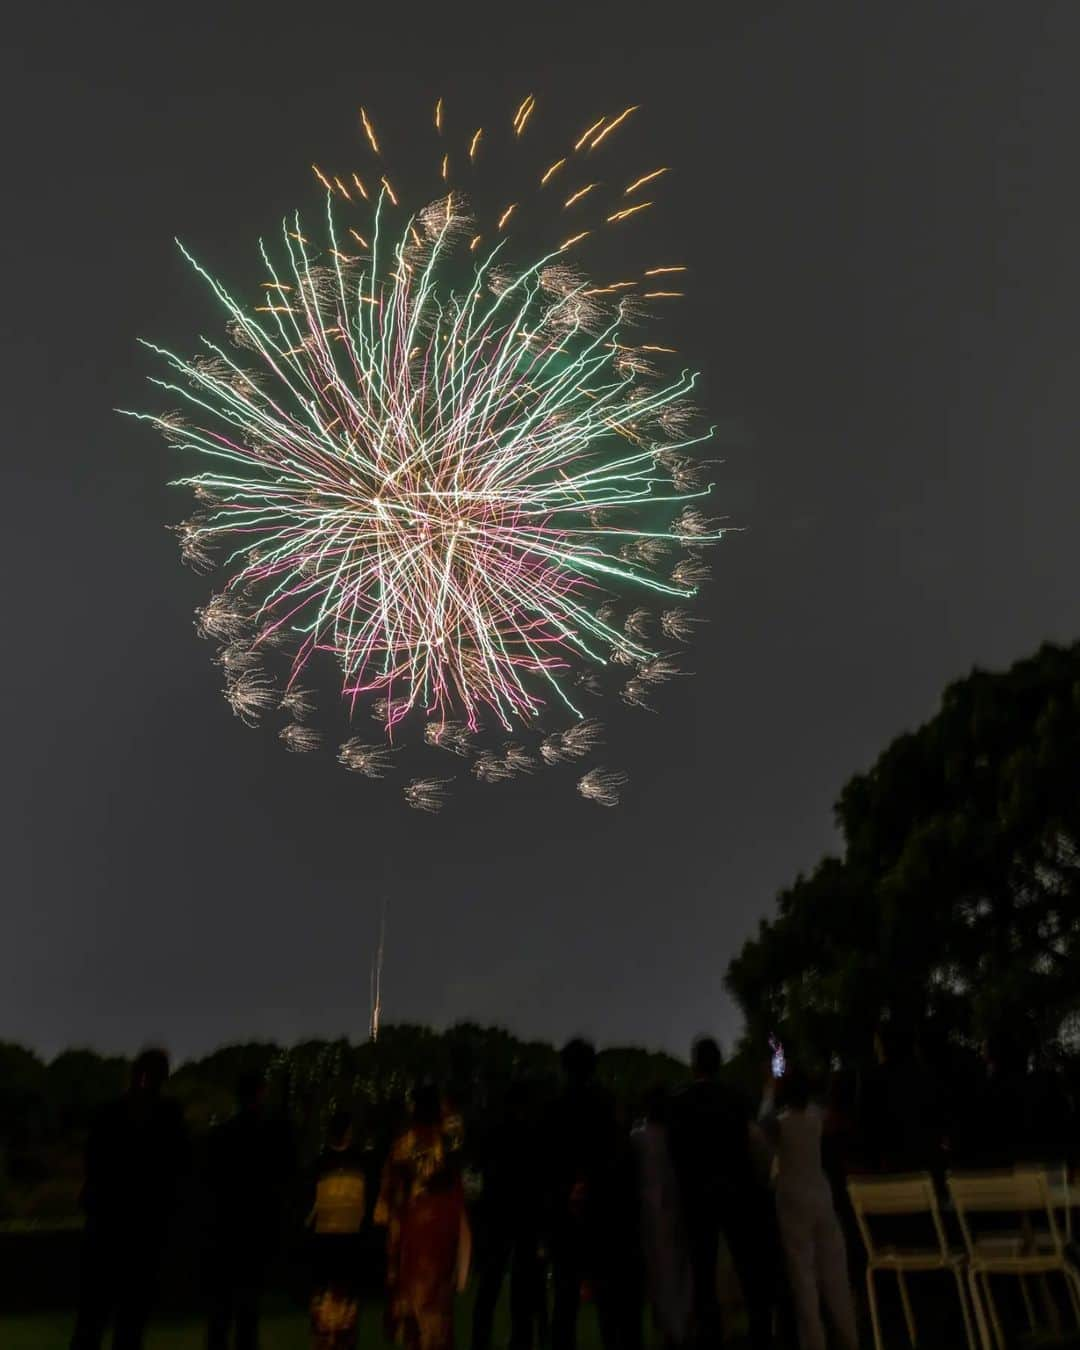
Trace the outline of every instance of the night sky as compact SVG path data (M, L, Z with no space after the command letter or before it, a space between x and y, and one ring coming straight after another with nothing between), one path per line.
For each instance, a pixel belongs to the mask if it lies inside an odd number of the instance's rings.
M4 406L4 893L0 953L0 1035L51 1052L71 1043L125 1051L157 1039L184 1057L229 1040L366 1033L369 963L382 887L391 896L383 1017L443 1024L467 1018L554 1040L576 1033L680 1051L702 1030L732 1041L739 1021L721 985L726 964L786 883L837 843L830 809L843 783L893 737L931 714L945 682L1077 634L1080 314L1080 8L1068 3L718 4L439 5L281 4L25 5L5 15ZM190 616L209 584L180 567L166 524L183 518L187 499L165 482L191 466L114 407L159 408L139 335L188 350L220 317L171 242L177 234L230 283L258 280L256 245L291 207L316 205L309 162L358 163L357 106L375 110L403 179L437 94L467 122L505 118L533 90L540 139L637 101L639 164L672 163L661 236L692 269L691 295L670 322L679 347L707 372L706 406L718 426L717 508L739 527L715 553L716 579L701 602L711 621L660 716L616 717L607 758L634 777L623 807L604 812L543 777L468 794L433 820L405 810L398 794L282 748L233 718Z

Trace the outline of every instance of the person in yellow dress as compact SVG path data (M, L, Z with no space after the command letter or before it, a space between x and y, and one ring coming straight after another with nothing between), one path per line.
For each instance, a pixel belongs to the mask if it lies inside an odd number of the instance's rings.
M353 1350L356 1345L360 1284L363 1263L362 1232L367 1212L367 1185L363 1156L353 1147L353 1123L348 1113L339 1112L331 1119L326 1147L316 1167L314 1204L308 1219L312 1230L313 1293L310 1307L313 1350Z

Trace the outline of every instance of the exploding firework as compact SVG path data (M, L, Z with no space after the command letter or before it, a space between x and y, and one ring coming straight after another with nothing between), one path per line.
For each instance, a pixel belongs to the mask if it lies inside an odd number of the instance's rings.
M371 778L383 778L392 766L392 749L382 745L365 744L358 738L351 738L340 746L338 753L338 761L349 770Z
M428 779L413 779L404 789L405 802L414 809L431 814L439 813L446 800L446 790L452 779Z
M608 770L603 768L592 769L580 779L577 786L582 797L599 805L610 807L618 805L622 791L628 783L628 776L624 772Z
M602 235L653 208L663 166L614 183L596 167L635 108L595 120L563 155L534 177L539 192L557 193L568 219L548 249L520 257L511 234L528 212L523 200L483 220L450 184L453 163L482 161L494 134L474 127L455 150L442 99L434 117L442 195L412 211L383 168L380 134L366 109L359 125L375 171L314 172L326 193L326 222L317 230L290 218L277 255L260 245L266 276L257 301L239 302L183 250L226 311L225 330L237 355L204 338L204 350L187 359L154 346L180 379L156 382L186 403L184 412L149 416L175 448L206 457L208 469L181 481L197 495L198 513L178 528L183 558L199 571L221 567L222 586L195 615L199 634L218 642L230 706L250 725L280 709L292 719L277 734L289 750L311 753L328 738L310 725L329 669L346 724L365 708L384 730L383 746L347 736L337 753L345 768L376 779L391 769L389 742L406 742L472 759L472 777L494 783L587 756L601 739L578 698L616 693L601 676L614 665L637 670L620 695L635 706L676 668L651 642L655 633L684 642L695 622L683 605L709 576L700 550L721 536L699 501L710 492L692 448L706 440L690 400L696 376L664 365L674 348L631 336L655 305L680 296L682 264L653 265L618 280L605 279ZM441 807L450 779L418 776L403 789L408 805L429 812ZM615 804L626 776L597 768L577 784L583 798ZM532 126L536 101L530 94L510 125L512 143ZM534 739L485 747L485 733ZM573 261L588 250L596 261L591 271ZM281 664L276 681L261 662ZM655 616L647 600L669 606Z
M299 723L289 723L279 733L279 738L287 749L295 753L310 753L321 749L323 742L321 733Z

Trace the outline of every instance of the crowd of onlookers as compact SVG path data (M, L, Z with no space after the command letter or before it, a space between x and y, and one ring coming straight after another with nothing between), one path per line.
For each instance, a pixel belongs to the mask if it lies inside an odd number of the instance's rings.
M575 1040L562 1051L562 1089L554 1096L518 1080L476 1111L433 1083L417 1085L401 1127L380 1158L351 1114L337 1110L327 1122L325 1148L315 1161L300 1165L286 1117L267 1108L259 1076L238 1083L236 1114L213 1128L197 1168L205 1212L201 1232L208 1350L256 1347L260 1301L298 1192L302 1202L313 1345L322 1350L345 1350L355 1344L359 1306L376 1262L385 1290L384 1335L415 1350L451 1350L456 1292L473 1283L472 1350L491 1350L497 1301L509 1278L510 1350L574 1350L582 1300L593 1304L605 1350L641 1350L647 1322L667 1347L717 1346L726 1334L716 1278L722 1242L736 1273L753 1350L780 1344L823 1350L829 1324L836 1345L855 1350L858 1333L848 1265L858 1256L847 1220L845 1179L855 1173L929 1171L1070 1159L1071 1108L1054 1075L1037 1071L1007 1037L988 1043L979 1075L966 1080L925 1042L918 1047L886 1026L878 1035L874 1068L813 1082L795 1065L772 1063L753 1102L727 1082L715 1041L696 1042L687 1083L655 1091L629 1111L599 1084L593 1047ZM96 1350L111 1321L117 1350L137 1350L142 1341L172 1213L193 1166L181 1110L162 1092L170 1070L164 1053L150 1050L136 1060L130 1091L100 1114L87 1141L81 1293L72 1350Z

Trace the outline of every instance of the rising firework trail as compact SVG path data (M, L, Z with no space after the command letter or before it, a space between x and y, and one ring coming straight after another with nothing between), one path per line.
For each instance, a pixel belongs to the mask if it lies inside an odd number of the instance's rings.
M377 1043L381 1013L381 997L383 964L384 958L387 909L387 900L385 894L381 901L377 948L371 964L370 984L369 1040Z
M685 639L694 625L686 606L710 575L701 551L722 535L701 506L711 490L693 450L709 437L693 409L694 372L663 365L674 348L638 337L653 301L677 298L666 277L686 267L666 259L612 280L602 244L609 231L633 232L671 173L667 166L611 176L602 167L637 105L593 120L559 159L546 146L530 179L560 218L548 248L522 254L514 235L529 207L522 198L482 215L449 180L455 163L478 173L501 134L496 127L452 129L452 110L440 98L431 117L441 195L418 206L385 162L386 140L368 106L358 112L362 168L311 166L326 200L319 226L293 215L283 223L278 249L259 244L264 277L254 298L239 300L180 245L223 309L232 350L209 338L191 358L146 343L175 373L153 382L185 406L183 413L138 414L207 467L178 481L195 491L198 512L178 529L183 557L199 571L219 567L221 587L196 614L199 634L221 644L226 696L236 715L251 724L282 711L281 742L296 754L330 750L353 773L378 779L392 767L392 748L476 758L462 781L498 782L568 761L597 735L565 741L567 724L595 725L589 700L597 694L648 707L636 693L676 668L659 642ZM451 780L429 768L400 789L408 806L438 812ZM502 133L519 155L535 140L537 98L529 94ZM619 798L625 780L607 770L578 784L583 798L606 805ZM335 711L337 730L312 727L318 690ZM352 732L370 713L382 724L381 747Z

